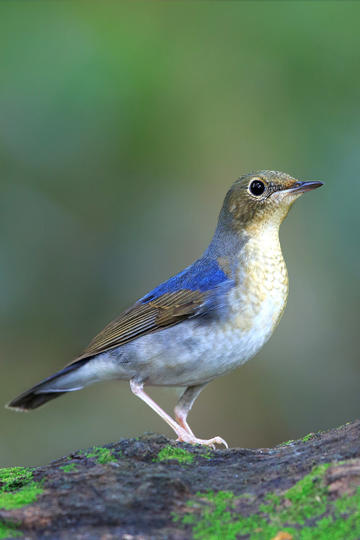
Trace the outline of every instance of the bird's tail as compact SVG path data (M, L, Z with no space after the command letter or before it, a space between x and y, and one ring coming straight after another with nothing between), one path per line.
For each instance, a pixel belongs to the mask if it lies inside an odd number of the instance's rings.
M85 384L79 384L81 378L77 376L76 372L88 362L88 359L82 359L73 363L37 384L11 401L6 407L18 411L28 411L37 408L51 400L57 398L65 393L81 389Z

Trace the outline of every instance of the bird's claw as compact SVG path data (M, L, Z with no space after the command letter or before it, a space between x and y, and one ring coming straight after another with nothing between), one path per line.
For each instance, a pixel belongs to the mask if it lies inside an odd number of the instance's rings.
M217 448L216 447L215 445L224 445L227 450L229 447L226 441L222 438L218 436L217 436L213 438L208 440L202 441L201 445L202 444L204 444L211 447L213 449Z
M226 447L224 448L229 448L227 442L222 438L218 436L212 438L208 440L200 439L187 433L181 433L176 441L181 442L186 442L192 444L198 444L202 445L207 446L215 450L216 449L216 445L222 445Z

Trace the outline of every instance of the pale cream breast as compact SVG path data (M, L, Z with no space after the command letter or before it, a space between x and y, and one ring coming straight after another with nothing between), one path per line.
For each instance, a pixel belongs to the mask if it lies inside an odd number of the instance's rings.
M260 347L271 335L279 321L286 305L288 290L288 276L280 245L277 227L268 226L261 229L258 234L251 236L240 256L236 279L236 285L230 293L229 301L235 325L243 333L250 333Z

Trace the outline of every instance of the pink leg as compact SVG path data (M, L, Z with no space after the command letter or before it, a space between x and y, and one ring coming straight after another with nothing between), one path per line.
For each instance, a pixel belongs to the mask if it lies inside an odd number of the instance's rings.
M209 446L215 448L215 444L222 444L228 447L227 443L221 437L216 437L206 440L196 438L192 432L186 421L187 414L189 411L198 394L199 394L203 386L188 388L180 399L175 411L176 417L179 422L179 424L163 410L151 397L147 395L143 389L143 384L130 380L130 386L133 393L147 404L173 429L177 436L179 441L187 442L193 444L200 444Z
M205 445L210 446L214 448L216 444L223 445L228 449L228 445L225 440L218 436L208 440L199 439L195 436L187 422L187 417L196 399L202 390L206 385L206 383L201 385L193 386L186 388L184 392L180 398L174 410L176 420L181 427L183 427L192 439L192 442Z
M187 422L187 417L194 403L201 391L205 387L205 383L204 385L193 386L186 388L175 407L174 412L176 421L191 435L195 437L190 427Z
M167 414L151 397L147 395L143 389L143 384L135 382L134 380L130 380L130 386L131 390L135 395L141 399L155 411L169 426L173 429L180 440L184 440L188 437L188 433Z

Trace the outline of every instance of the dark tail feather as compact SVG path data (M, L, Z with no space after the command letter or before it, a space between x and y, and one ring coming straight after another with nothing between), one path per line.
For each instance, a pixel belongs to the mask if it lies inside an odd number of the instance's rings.
M35 391L29 390L16 398L6 405L6 408L25 412L39 407L47 402L63 395L65 392L36 393Z
M10 403L6 405L7 408L19 411L26 411L38 408L49 401L59 397L65 393L67 393L67 391L42 392L41 389L50 382L68 373L77 369L85 364L88 359L82 359L68 366L51 376L45 379L38 384L31 388L14 399Z

